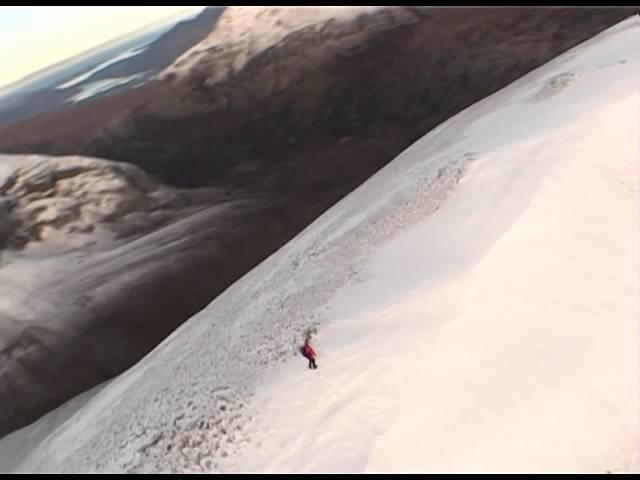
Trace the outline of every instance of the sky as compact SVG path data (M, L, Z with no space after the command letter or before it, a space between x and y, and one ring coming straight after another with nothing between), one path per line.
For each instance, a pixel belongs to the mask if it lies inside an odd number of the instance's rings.
M120 36L184 11L194 11L204 7L192 6L0 6L0 87L5 86L43 68L109 41Z

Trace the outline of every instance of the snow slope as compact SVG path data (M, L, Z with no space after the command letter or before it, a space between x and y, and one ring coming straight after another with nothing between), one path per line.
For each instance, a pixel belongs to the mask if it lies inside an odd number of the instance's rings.
M102 389L64 423L26 448L16 471L177 471L379 472L392 471L563 471L570 472L639 471L640 377L638 166L640 155L640 65L638 17L633 17L564 55L458 115L432 131L191 319L131 370ZM310 371L296 351L305 327L317 327L318 370ZM0 440L0 471L7 452L37 424Z

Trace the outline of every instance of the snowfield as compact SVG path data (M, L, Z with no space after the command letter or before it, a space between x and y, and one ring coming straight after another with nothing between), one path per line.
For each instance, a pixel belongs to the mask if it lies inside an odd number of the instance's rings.
M192 318L134 367L74 407L54 413L0 441L0 470L26 472L636 472L640 471L640 295L639 258L640 62L638 17L630 18L457 115L428 134ZM319 369L310 371L298 351L304 330L315 327Z

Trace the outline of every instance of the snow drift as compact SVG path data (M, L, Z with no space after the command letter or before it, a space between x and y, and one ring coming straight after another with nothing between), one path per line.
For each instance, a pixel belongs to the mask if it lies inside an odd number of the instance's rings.
M640 376L638 166L639 85L638 20L634 16L459 114L431 132L194 316L134 367L94 395L75 412L66 412L35 440L33 433L47 418L0 441L0 469L32 472L275 471L281 472L486 471L638 471ZM309 371L297 351L305 328L317 327L318 370Z

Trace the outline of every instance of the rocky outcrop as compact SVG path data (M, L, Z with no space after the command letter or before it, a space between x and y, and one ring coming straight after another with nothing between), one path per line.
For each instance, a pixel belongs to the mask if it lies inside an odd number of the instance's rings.
M191 204L195 195L191 192L182 192L162 185L134 166L85 157L0 156L0 229L3 233L3 242L0 246L18 248L40 243L56 242L61 245L80 247L108 238L116 240L147 233L174 219L177 211L181 211Z

